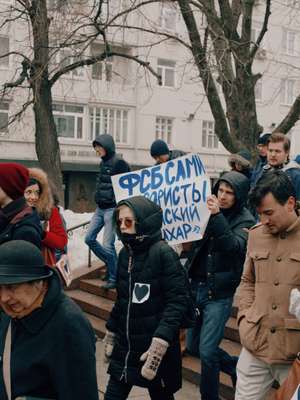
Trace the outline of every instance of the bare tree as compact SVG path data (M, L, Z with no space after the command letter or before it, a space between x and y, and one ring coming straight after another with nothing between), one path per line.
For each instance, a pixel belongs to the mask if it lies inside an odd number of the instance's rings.
M112 17L108 1L56 0L16 0L16 6L11 6L0 14L1 28L21 23L26 33L23 44L24 51L16 51L2 55L2 57L13 56L16 68L13 80L4 83L1 90L2 98L17 96L21 89L29 91L27 99L19 110L15 113L10 122L18 119L29 106L33 106L35 125L35 143L37 156L41 166L47 172L62 195L62 185L61 162L57 132L53 114L52 89L61 77L71 72L96 63L112 57L122 57L136 62L159 79L159 75L153 70L148 62L125 52L115 51L110 42L112 37L109 31L109 21ZM94 40L100 40L104 44L98 54L86 54L85 50L89 49ZM58 54L62 55L67 48L69 53L65 58L61 57L60 63L55 63ZM122 11L121 16L125 15Z
M150 13L146 11L152 1L140 1L136 7L145 12L145 23L141 26L128 26L127 29L142 30L148 34L154 36L153 45L171 39L176 41L189 51L192 58L205 93L215 122L215 131L218 137L227 150L234 152L244 146L254 153L257 139L263 128L258 121L255 94L255 87L263 74L254 72L253 66L256 58L263 50L261 46L269 26L273 0L265 0L260 3L260 10L263 10L263 21L259 33L254 41L251 35L253 24L253 14L258 2L257 0L159 0L158 3L179 9L187 32L183 35L163 31L150 21ZM300 112L300 97L298 97L285 117L275 130L286 133L292 128L299 118ZM221 86L221 91L217 89Z

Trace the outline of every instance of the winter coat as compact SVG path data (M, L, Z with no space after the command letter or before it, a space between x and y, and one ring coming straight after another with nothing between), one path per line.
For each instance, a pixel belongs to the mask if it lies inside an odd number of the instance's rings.
M160 207L143 197L139 196L118 203L127 205L133 209L138 225L138 238L143 237L143 241L138 243L136 247L128 245L121 250L118 262L117 291L117 299L107 324L107 329L117 335L108 372L119 380L123 377L130 384L147 387L162 382L172 392L176 392L181 386L181 357L178 337L180 324L186 309L186 289L184 282L183 270L177 255L167 243L161 240L162 213ZM154 336L163 339L169 343L169 347L164 357L154 381L148 381L141 376L141 369L144 363L140 361L141 355L148 349ZM159 242L160 262L149 257L150 247Z
M1 209L0 224L0 244L13 240L24 240L32 243L41 249L42 229L39 217L36 211L31 207L27 206L24 198L23 197L10 203L5 207Z
M169 154L169 160L173 160L183 156L187 154L186 152L179 150L171 150Z
M106 155L103 157L99 167L99 173L97 177L95 197L95 201L98 206L102 209L106 209L115 207L116 203L113 189L112 185L111 176L123 173L129 172L130 170L128 163L115 153L115 144L112 136L106 134L97 136L93 143L101 145L106 151Z
M53 207L49 220L47 222L47 230L44 230L43 238L42 243L42 247L46 247L49 248L55 260L56 249L63 251L66 245L67 245L68 239L67 235L62 218L57 207Z
M235 196L235 204L230 210L223 210L219 213L211 216L206 230L203 239L195 243L194 248L189 257L189 273L193 281L206 281L209 289L209 299L216 299L232 297L240 281L246 250L248 230L255 222L254 218L244 206L247 196L249 185L249 180L241 173L233 171L224 174L217 182L213 191L216 196L220 182L225 181L233 188Z
M250 182L250 188L253 188L256 184L258 180L261 176L263 167L266 165L267 161L267 157L262 157L260 156L258 161L252 171Z
M277 364L292 363L300 349L300 322L288 312L291 288L300 288L300 217L285 231L274 235L267 232L262 224L258 224L249 231L249 237L246 260L239 290L239 306L238 319L240 336L242 345L256 357L269 364Z
M268 164L264 165L260 173L257 177L256 182L256 184L259 180L265 173L276 170L281 170L285 172L289 177L295 189L296 193L296 199L300 201L300 164L295 161L291 161L287 164L283 165L276 168L272 167Z
M58 400L98 400L98 393L96 373L95 346L95 337L91 326L79 308L62 291L58 277L55 273L49 280L49 288L41 308L34 311L29 315L21 319L12 320L11 382L13 399L19 396L33 396ZM0 322L0 400L7 400L3 379L3 355L6 333L11 318L4 314Z
M67 244L68 240L67 234L63 222L62 218L58 210L54 205L54 202L52 194L47 175L44 171L38 168L30 168L29 171L30 177L36 179L39 183L41 187L41 192L36 208L43 226L43 231L42 250L48 248L52 254L51 259L55 260L55 249L63 250Z

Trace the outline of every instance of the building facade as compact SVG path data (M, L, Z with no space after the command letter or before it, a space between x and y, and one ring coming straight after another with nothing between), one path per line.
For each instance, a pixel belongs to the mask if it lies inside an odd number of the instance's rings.
M93 209L93 192L99 163L91 144L97 134L109 133L114 137L118 152L135 168L152 165L149 149L153 140L160 138L166 141L172 149L179 149L189 152L199 152L211 178L217 178L222 171L228 168L227 161L228 154L214 133L214 120L189 52L176 39L161 40L154 45L153 34L145 32L145 28L153 31L157 30L184 40L187 36L182 19L173 3L164 2L159 5L154 3L142 14L137 11L129 15L126 24L137 28L128 31L115 27L108 30L108 39L114 51L126 54L130 57L112 57L88 67L82 67L62 76L53 87L53 111L59 138L66 194L65 204L75 211L89 211ZM294 0L283 0L282 4L274 5L268 31L256 59L255 70L263 74L256 87L257 109L259 122L267 132L284 117L300 89L299 69L300 65L300 11ZM28 99L28 93L23 89L11 96L4 96L0 102L0 160L16 160L32 166L37 162L34 139L34 117L30 106L7 127L7 123L22 107ZM63 48L58 45L71 24L70 10L82 19L84 12L88 15L87 1L77 0L62 1L58 0L49 0L48 5L51 24L49 71L54 74L57 69L80 58L97 54L103 50L103 41L94 41L88 47L81 44ZM31 39L26 21L9 22L0 32L0 83L14 80L20 68L20 59L18 52L30 53ZM257 1L253 26L253 41L257 36L263 22L264 1ZM160 86L156 78L131 59L132 55L148 61L152 68L162 76L162 82ZM291 132L293 154L300 153L300 128L296 125ZM111 15L122 12L126 6L126 1L109 0ZM1 12L15 4L14 0L1 0Z

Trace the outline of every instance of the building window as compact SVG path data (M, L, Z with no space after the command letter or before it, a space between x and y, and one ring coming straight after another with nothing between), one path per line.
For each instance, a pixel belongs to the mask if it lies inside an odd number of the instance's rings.
M0 133L7 133L8 131L9 113L9 103L0 101Z
M255 99L259 101L263 100L262 99L262 78L260 79L256 82L255 89Z
M218 148L219 144L218 138L214 130L214 122L212 121L203 121L202 124L202 147L207 148Z
M92 79L99 80L108 81L109 83L112 79L113 61L113 56L102 61L100 61L92 65ZM103 45L98 44L94 43L91 47L91 52L92 56L98 55L102 53L103 53L104 50Z
M159 19L159 26L163 29L174 32L176 31L177 10L176 6L170 3L164 3L166 4L162 4Z
M175 67L176 63L174 61L162 59L158 59L158 64L157 69L158 73L162 78L162 86L169 87L175 87Z
M5 55L9 53L9 38L4 36L0 36L0 67L8 67L9 65L9 56L7 55Z
M173 123L173 119L165 117L156 117L156 130L155 128L156 135L156 139L161 139L165 141L166 143L171 144L172 142L172 133Z
M102 107L90 107L90 134L89 139L92 140L98 135L105 133L112 135L116 143L121 143L125 144L128 143L129 119L129 110L127 109L116 108Z
M295 80L287 79L285 79L281 81L281 85L280 102L282 104L289 105L293 104L293 103L295 99Z
M56 126L58 136L68 138L83 139L83 125L84 111L84 107L80 105L62 104L54 103L52 109L53 109L54 119Z
M290 55L295 55L296 53L296 38L297 36L295 31L285 30L283 30L282 35L282 50L285 54Z
M82 50L78 48L64 48L59 51L59 60L60 68L63 68L68 66L69 65L81 60L82 58ZM66 76L77 77L82 77L84 73L84 69L83 67L79 67L65 74Z

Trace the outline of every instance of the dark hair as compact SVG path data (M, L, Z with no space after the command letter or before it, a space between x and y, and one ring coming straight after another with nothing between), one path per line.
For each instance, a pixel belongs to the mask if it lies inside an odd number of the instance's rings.
M272 134L269 139L268 144L273 143L283 143L283 147L285 152L288 153L290 150L290 140L285 134L281 133L272 133Z
M289 177L285 172L281 171L273 171L269 172L266 172L259 180L254 188L250 191L249 196L249 202L252 207L257 208L261 203L263 198L269 193L271 193L279 204L284 205L291 196L296 199L296 194L295 189Z
M41 184L37 179L30 177L28 181L27 187L32 186L36 184L37 184L39 188L40 194L42 193L42 188Z

